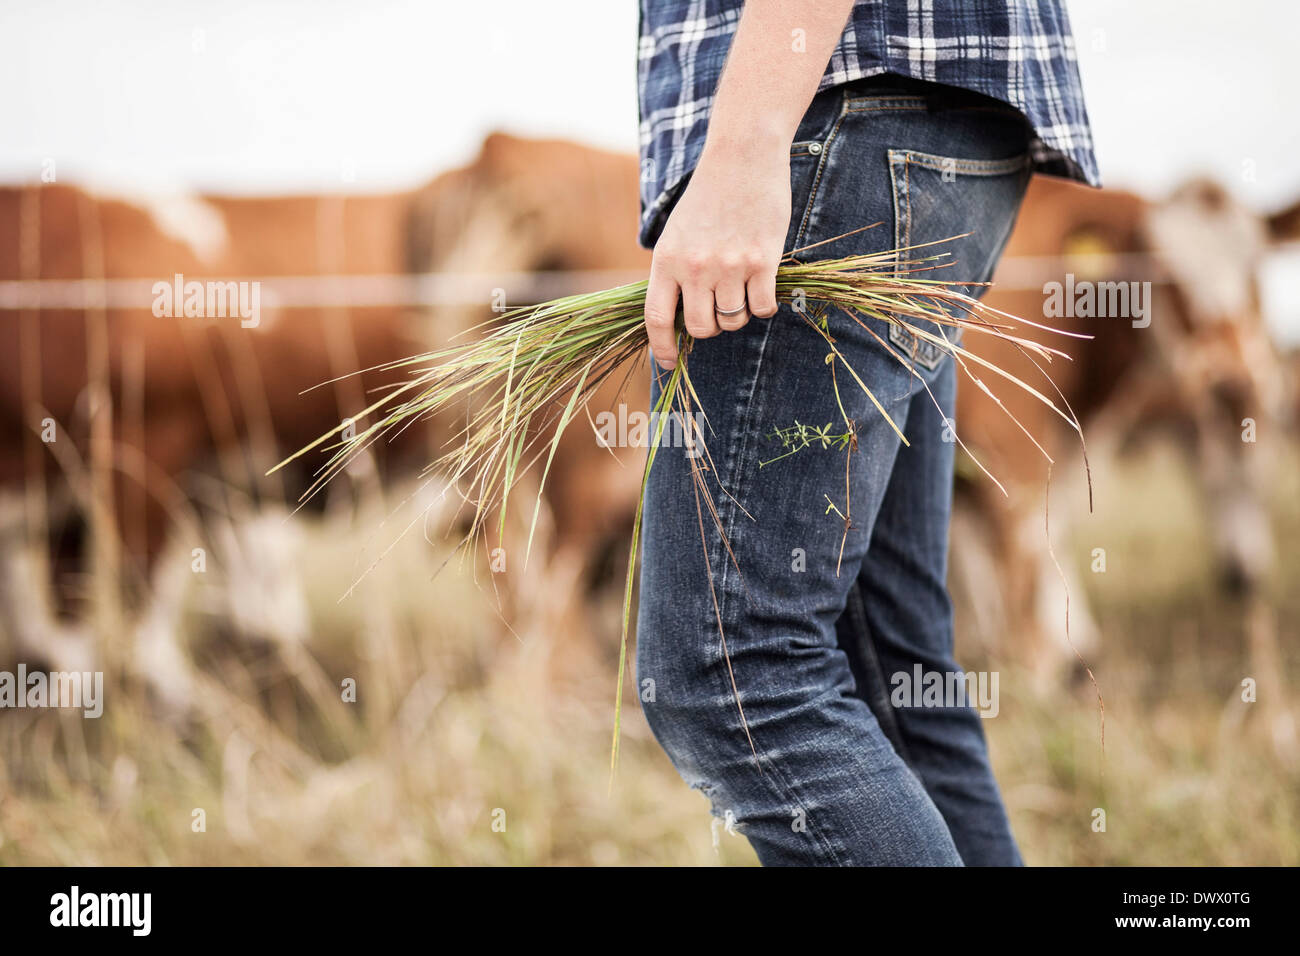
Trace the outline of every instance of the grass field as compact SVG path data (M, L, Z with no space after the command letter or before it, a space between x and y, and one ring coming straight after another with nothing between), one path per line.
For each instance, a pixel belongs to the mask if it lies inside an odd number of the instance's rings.
M310 623L303 632L249 635L220 612L218 577L190 587L179 635L191 680L188 713L166 713L137 680L110 681L104 718L94 721L55 712L0 711L0 864L750 864L755 860L745 841L714 826L705 799L681 783L632 702L625 712L622 764L612 794L607 787L618 612L612 600L591 613L605 625L595 638L501 627L488 585L452 564L435 577L446 550L410 534L347 601L337 601L374 551L379 511L295 520L290 557ZM1106 702L1106 748L1101 759L1097 704L1089 685L1043 693L998 656L962 663L1001 671L1001 711L985 725L1015 830L1030 864L1300 864L1300 769L1289 755L1277 712L1239 700L1247 647L1240 610L1214 594L1194 495L1178 464L1156 453L1113 473L1112 489L1072 544L1085 554L1095 539L1107 541L1110 569L1090 582L1104 639L1092 662ZM1278 488L1282 575L1273 604L1290 688L1298 687L1300 483ZM356 702L343 702L339 686L349 677L356 681ZM1288 693L1279 683L1260 677L1260 695ZM1106 810L1106 832L1094 832L1094 808ZM1280 713L1296 712L1290 695Z

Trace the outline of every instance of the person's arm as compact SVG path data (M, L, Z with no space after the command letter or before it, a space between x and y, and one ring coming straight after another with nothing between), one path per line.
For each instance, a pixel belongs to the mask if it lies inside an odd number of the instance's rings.
M653 355L664 369L671 369L677 361L674 321L680 293L686 329L696 339L743 328L751 314L766 318L776 313L775 278L791 213L789 153L794 136L848 20L854 0L747 0L718 86L701 158L654 248L644 316ZM734 310L748 301L748 310L729 317L716 315L715 310ZM804 31L800 53L794 40L796 29Z

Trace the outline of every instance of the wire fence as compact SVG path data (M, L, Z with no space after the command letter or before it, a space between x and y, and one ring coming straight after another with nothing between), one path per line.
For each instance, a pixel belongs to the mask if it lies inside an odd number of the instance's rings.
M574 271L342 275L272 276L182 276L183 281L257 283L263 307L290 309L333 307L461 307L491 304L525 304L637 282L647 278L643 270L582 270ZM0 311L100 308L117 309L151 309L159 282L170 286L177 276L148 278L0 279ZM1115 279L1139 278L1161 284L1169 279L1164 269L1153 257L1143 254L1089 254L1083 255L1006 257L1000 262L992 287L1001 291L1041 290L1045 283L1061 280L1067 271L1093 277L1104 274Z

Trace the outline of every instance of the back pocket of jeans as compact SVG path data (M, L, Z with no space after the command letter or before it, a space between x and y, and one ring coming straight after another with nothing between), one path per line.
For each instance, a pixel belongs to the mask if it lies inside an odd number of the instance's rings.
M921 246L899 254L900 258L913 260L940 257L911 267L917 276L966 283L987 282L1009 237L1031 173L1032 161L1028 152L1004 159L965 159L891 148L888 152L895 212L894 245L900 249ZM921 339L891 323L889 339L914 361L927 368L935 369L946 353L940 345ZM954 342L960 341L960 331L927 323L927 331ZM983 294L983 287L971 285L960 290L977 297Z

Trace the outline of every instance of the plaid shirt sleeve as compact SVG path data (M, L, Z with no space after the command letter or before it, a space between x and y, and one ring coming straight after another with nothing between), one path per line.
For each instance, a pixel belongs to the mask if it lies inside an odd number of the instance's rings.
M1075 46L1063 0L858 0L822 79L819 90L887 72L973 90L1009 103L1025 114L1035 130L1033 157L1036 170L1096 185L1100 183L1078 70ZM640 242L650 246L676 188L695 166L702 149L713 96L743 5L743 0L640 0L640 30L638 60L641 175Z

